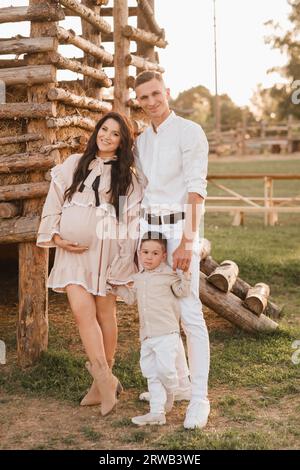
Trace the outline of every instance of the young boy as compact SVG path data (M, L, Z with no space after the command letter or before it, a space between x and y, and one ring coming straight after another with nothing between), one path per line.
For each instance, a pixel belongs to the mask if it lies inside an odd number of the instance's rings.
M139 313L141 349L140 364L143 375L147 378L150 397L150 413L132 418L132 422L139 426L155 424L161 425L166 423L165 413L172 410L174 398L174 391L178 386L178 381L175 363L178 352L180 333L179 321L180 311L179 297L189 296L190 290L190 273L185 273L180 276L166 264L167 252L167 240L161 233L153 232L147 232L143 237L140 244L139 257L142 268L139 273L133 275L134 283L127 286L114 286L113 292L123 298L126 303L132 304L137 300Z

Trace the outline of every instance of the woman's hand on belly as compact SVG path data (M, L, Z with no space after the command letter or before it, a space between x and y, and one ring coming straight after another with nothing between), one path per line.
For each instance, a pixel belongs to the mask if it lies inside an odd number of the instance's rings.
M87 246L80 245L76 242L74 242L67 240L61 238L60 235L56 234L53 236L53 240L54 244L63 249L69 252L76 253L80 254L88 250Z

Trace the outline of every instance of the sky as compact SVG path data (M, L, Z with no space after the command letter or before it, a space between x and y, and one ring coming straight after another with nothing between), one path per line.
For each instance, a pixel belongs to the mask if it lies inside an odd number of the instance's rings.
M285 80L277 73L267 74L268 69L286 64L286 57L276 50L272 50L269 45L265 44L264 38L272 31L263 24L271 19L288 28L287 16L290 8L286 0L216 0L217 24L217 49L219 93L227 93L237 105L243 106L248 104L258 83L266 87ZM166 71L165 80L170 89L172 97L176 98L178 93L194 86L204 85L214 93L214 59L213 0L155 0L157 21L165 30L169 46L164 50L159 48L160 62ZM19 34L26 36L29 34L29 23L23 22L16 27L14 23L0 24L0 37L10 37ZM79 35L81 32L79 18L71 17L59 24L66 28L73 28ZM72 46L60 46L60 52L69 57L81 56L80 51ZM28 5L28 0L0 0L0 7ZM68 71L60 71L58 79L74 79L78 75ZM129 0L129 5L136 6L136 0ZM113 46L107 44L106 48L113 53ZM112 70L108 70L108 75L112 77ZM113 0L108 5L112 6Z

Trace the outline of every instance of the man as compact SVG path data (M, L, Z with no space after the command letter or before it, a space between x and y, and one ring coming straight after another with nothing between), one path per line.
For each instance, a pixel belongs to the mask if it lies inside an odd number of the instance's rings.
M209 368L209 340L199 295L199 272L200 254L199 229L203 207L203 202L207 194L206 190L207 182L208 143L202 128L196 123L182 118L170 111L168 100L171 92L165 86L162 76L157 72L146 71L139 74L136 79L135 86L136 95L139 103L152 123L137 139L135 155L139 177L145 188L140 224L141 238L145 232L153 230L162 232L168 240L168 261L174 270L191 271L191 295L180 300L182 325L187 338L191 385L188 378L188 370L182 342L177 362L179 389L176 395L177 399L190 398L183 427L190 429L206 427L210 407L207 395L207 388ZM140 398L145 399L145 394Z

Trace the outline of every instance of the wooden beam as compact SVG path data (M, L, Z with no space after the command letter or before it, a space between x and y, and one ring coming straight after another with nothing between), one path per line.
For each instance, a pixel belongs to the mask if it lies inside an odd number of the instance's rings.
M246 282L242 279L238 277L235 283L232 288L232 293L239 297L242 301L245 299L248 291L252 286ZM215 268L219 266L219 265L211 256L207 256L205 259L201 260L200 267L201 271L207 275L211 274ZM281 309L274 303L269 300L266 309L265 314L273 318L279 318L281 314Z
M40 216L28 216L26 217L17 217L1 221L0 228L0 244L5 244L25 242L30 242L35 240L39 225L40 221Z
M126 25L123 29L123 35L126 37L130 38L130 40L140 41L150 45L155 46L162 48L166 48L168 44L169 43L162 38L151 32L146 31L129 25Z
M143 70L150 70L157 71L161 73L165 72L164 68L159 65L159 64L151 62L141 57L132 54L128 54L125 58L125 64L129 66L130 65Z
M27 65L27 58L23 58L25 59L0 59L0 70L4 68L10 68L23 67Z
M22 153L24 154L16 154L8 156L0 156L0 174L6 174L20 172L24 172L42 169L48 169L55 165L55 159L51 156L47 156L39 154Z
M129 99L126 104L128 104L126 105L132 109L141 109L140 105L139 104L138 100L134 99Z
M137 43L136 55L140 57L147 58L151 62L155 63L160 61L156 59L155 46L139 41ZM137 28L146 31L152 31L146 18L141 8L138 8L137 23ZM148 3L149 6L154 12L155 8L155 0L149 0ZM136 76L144 70L137 67Z
M101 8L101 16L106 17L112 17L113 15L113 8L111 7L107 7L105 8ZM138 10L138 8L136 7L129 7L128 10L128 16L130 17L137 16Z
M40 198L46 195L48 191L49 187L49 182L34 182L32 183L25 183L13 185L4 185L0 187L0 201L10 201L19 199L23 199Z
M72 60L64 57L58 53L50 53L50 59L53 64L60 66L64 68L93 78L100 81L103 86L108 88L111 86L111 82L105 73L101 71L88 66L82 64L76 60Z
M95 45L91 42L83 38L84 37L77 36L73 30L65 30L64 28L57 26L57 36L60 41L65 44L72 44L91 55L99 59L107 64L112 64L114 59L113 60L113 55L106 51L102 48Z
M11 68L5 69L0 70L0 80L4 81L8 85L25 84L23 85L29 86L33 84L41 84L47 83L54 82L56 77L56 68L52 65L28 65L24 67Z
M83 135L73 137L63 141L59 141L54 144L45 145L38 150L43 154L47 155L53 151L53 150L60 149L73 149L71 150L77 149L82 146L86 144L87 140Z
M55 38L51 37L41 37L39 38L16 38L8 40L0 40L0 54L17 54L28 53L47 52L55 49Z
M47 120L47 126L50 128L57 128L64 127L73 126L81 128L88 130L94 130L95 126L97 122L89 118L85 117L77 116L67 116L60 118L51 118Z
M107 42L114 42L114 33L107 33L109 34L102 33L101 36L101 41L102 43Z
M8 103L0 104L0 119L11 119L30 118L34 119L44 117L56 117L56 106L52 103L23 103L19 102L17 103Z
M134 89L135 85L135 77L131 76L128 76L126 82L128 88L130 88Z
M58 5L50 5L44 1L43 3L34 6L10 7L0 9L0 24L2 23L28 21L40 21L38 22L47 21L58 21L63 20L65 17L62 7L61 9Z
M147 0L137 0L138 6L139 7L148 23L149 27L153 33L154 33L160 37L164 38L165 34L164 30L160 28L155 19L154 12Z
M204 273L200 271L200 298L204 305L205 305L224 318L243 330L250 333L270 332L274 331L278 328L278 324L268 317L263 314L259 317L258 317L243 306L240 299L231 292L225 293L217 289L208 282Z
M32 141L42 140L42 136L38 134L22 134L24 135L12 136L8 136L0 137L0 145L4 145L20 143Z
M99 15L95 14L92 10L83 5L76 0L60 0L61 4L75 12L86 21L90 23L100 31L104 33L111 33L111 27L109 23L102 19Z
M115 69L114 92L114 110L129 115L131 110L126 105L129 98L129 91L127 87L128 65L124 59L130 53L130 43L129 39L123 36L122 31L123 27L128 24L128 5L127 0L116 0L114 3L114 36L115 48L114 63Z
M17 204L11 203L3 202L1 203L0 204L0 218L5 219L12 218L20 214L20 208ZM1 221L1 225L2 223L4 221Z
M79 96L61 88L52 88L48 93L48 99L53 100L61 101L72 106L77 107L89 109L94 111L105 112L109 112L112 108L111 104L85 96Z

